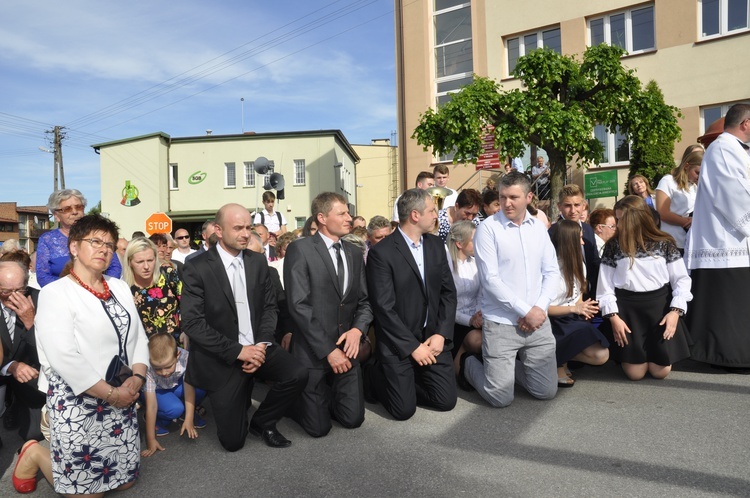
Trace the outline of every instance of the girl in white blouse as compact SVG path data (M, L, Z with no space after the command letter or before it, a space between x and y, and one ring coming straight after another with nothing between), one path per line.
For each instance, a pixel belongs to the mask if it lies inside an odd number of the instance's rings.
M678 248L683 251L685 246L686 234L692 223L692 214L694 207L697 190L697 185L704 151L701 145L696 144L688 147L685 151L679 166L673 169L670 175L665 175L660 181L656 189L656 208L661 218L661 229L673 237Z
M459 386L466 390L473 390L460 371L461 358L465 354L476 354L481 352L482 344L482 315L479 309L480 286L477 267L474 256L473 238L476 228L472 221L460 221L453 224L448 234L447 243L448 258L457 292L457 304L452 353Z
M691 300L691 281L680 253L670 235L658 229L648 208L642 198L628 195L615 205L617 228L615 236L606 243L602 258L597 289L597 296L604 320L603 328L610 331L616 344L611 351L612 358L620 362L625 373L632 380L640 380L648 373L661 380L670 373L672 364L690 356L688 332L681 317L687 312L687 302Z
M590 321L599 310L598 303L591 299L583 300L581 289L586 285L586 271L582 248L583 242L581 226L576 222L561 219L552 235L552 242L557 253L560 270L559 290L557 296L550 304L548 310L552 331L556 341L556 354L558 369L558 387L572 387L575 382L567 365L568 361L572 360L591 365L603 365L609 358L609 343L599 330Z

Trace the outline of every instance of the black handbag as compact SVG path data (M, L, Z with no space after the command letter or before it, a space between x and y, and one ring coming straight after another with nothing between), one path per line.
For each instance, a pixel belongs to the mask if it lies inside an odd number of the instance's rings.
M128 365L127 351L124 350L122 338L119 330L113 321L113 326L118 338L118 343L119 349L118 354L113 357L108 367L105 377L105 381L110 385L114 387L119 387L129 378L133 375L133 371Z
M133 375L132 369L125 363L119 355L115 355L111 361L106 373L105 381L110 385L114 387L120 387L127 379Z

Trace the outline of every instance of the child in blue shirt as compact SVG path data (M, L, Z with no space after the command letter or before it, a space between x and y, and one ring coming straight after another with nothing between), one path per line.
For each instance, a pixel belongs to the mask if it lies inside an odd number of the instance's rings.
M205 428L206 422L196 413L195 408L205 396L205 392L183 381L189 353L178 346L171 334L158 334L151 337L149 343L150 365L147 372L147 378L144 390L146 410L146 439L148 448L141 451L141 455L147 457L164 449L155 438L169 434L167 428L171 421L184 415L184 419L179 435L186 433L190 439L198 438L196 428Z

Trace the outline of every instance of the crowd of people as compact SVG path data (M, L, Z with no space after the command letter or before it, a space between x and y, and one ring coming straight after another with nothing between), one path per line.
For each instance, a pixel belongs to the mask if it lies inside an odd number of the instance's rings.
M395 219L351 217L346 198L330 191L317 195L303 229L289 231L270 191L263 196L263 210L253 213L239 204L226 204L202 226L200 243L193 249L188 230L123 239L114 222L96 214L84 215L86 199L77 189L53 192L48 205L59 227L40 238L35 263L22 249L10 250L0 257L0 327L3 385L11 405L2 418L15 421L24 440L12 477L17 492L32 492L40 470L58 493L98 495L135 484L142 459L164 450L163 438L179 420L179 434L194 439L207 424L203 417L210 408L220 444L229 452L242 449L249 434L275 449L292 445L276 426L281 417L291 417L312 437L325 437L336 423L352 430L365 422L365 402L380 402L395 420L408 420L420 405L447 412L457 403L457 388L476 392L495 408L512 404L516 383L538 399L553 399L559 389L575 386L574 367L617 361L628 379L666 378L676 362L690 357L736 373L750 373L749 309L738 301L750 292L750 155L750 105L734 105L725 117L725 130L706 151L699 145L688 147L679 165L659 182L654 196L649 179L639 175L628 180L629 194L612 206L588 212L584 191L574 183L563 187L556 200L560 218L550 221L534 206L535 190L530 177L512 168L480 191L448 189L449 172L444 165L418 175L415 186L396 199ZM251 397L255 381L269 383L267 395L250 417ZM34 271L41 291L29 285ZM427 190L437 184L440 195ZM37 443L47 438L49 449Z

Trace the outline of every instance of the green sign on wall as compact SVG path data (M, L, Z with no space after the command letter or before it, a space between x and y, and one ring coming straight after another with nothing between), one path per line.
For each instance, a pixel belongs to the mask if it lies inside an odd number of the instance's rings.
M589 173L585 175L585 197L590 199L595 198L614 197L618 197L617 170L608 170L594 173Z

